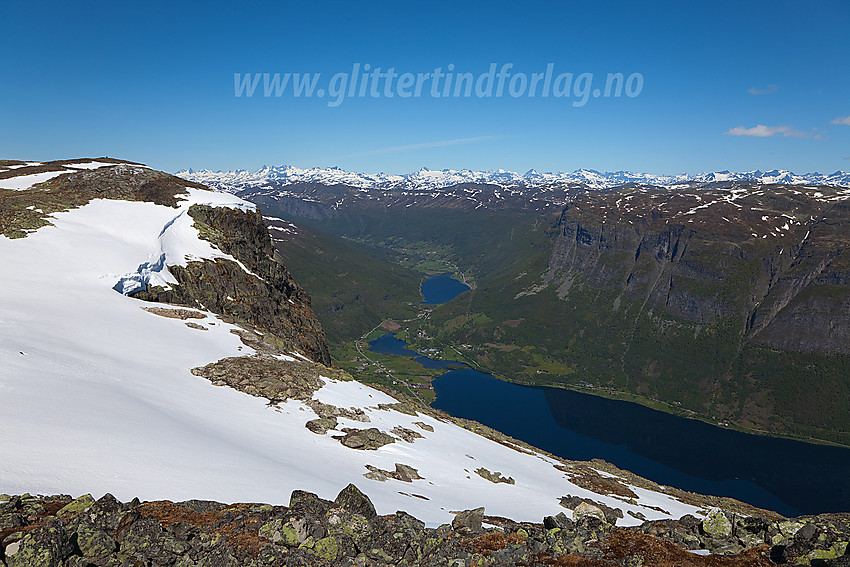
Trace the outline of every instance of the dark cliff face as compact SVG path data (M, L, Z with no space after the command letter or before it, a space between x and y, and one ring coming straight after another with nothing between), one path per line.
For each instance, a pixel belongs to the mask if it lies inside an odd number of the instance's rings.
M794 352L850 354L850 218L848 202L813 199L788 187L773 187L769 196L762 191L689 212L717 196L705 195L698 201L682 196L665 196L670 206L664 212L645 194L629 200L635 205L628 211L614 205L623 195L602 196L565 209L557 226L559 233L550 261L550 274L560 286L559 295L565 298L573 285L591 286L619 293L614 311L625 301L640 302L642 310L651 309L692 323L711 324L727 317L742 325L741 340Z
M223 252L232 256L252 273L248 273L232 260L219 259L215 261L191 262L185 267L173 266L168 268L179 283L172 289L152 288L134 295L139 299L172 303L204 308L224 316L239 324L247 325L267 334L266 340L280 342L279 346L300 352L314 361L329 365L331 361L327 344L319 322L311 309L309 296L293 279L274 249L260 213L227 208L193 205L189 211L202 237L213 243Z
M556 226L556 236L544 281L564 304L554 312L569 319L578 370L587 372L604 353L611 369L600 378L625 389L712 416L771 431L847 441L850 418L845 402L850 368L850 212L845 189L762 186L719 191L683 192L648 189L589 196L567 206Z

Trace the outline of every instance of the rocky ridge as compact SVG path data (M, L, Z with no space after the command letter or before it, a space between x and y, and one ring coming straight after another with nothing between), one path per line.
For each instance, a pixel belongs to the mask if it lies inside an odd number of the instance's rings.
M405 512L379 516L368 497L350 484L332 502L304 491L293 491L288 507L259 504L228 504L196 500L182 502L158 501L121 503L109 494L96 500L88 494L75 499L69 496L0 495L0 563L6 567L126 567L138 565L255 567L260 565L381 567L386 566L609 566L729 566L816 565L836 567L850 565L850 515L834 515L772 520L756 516L741 517L714 510L702 521L689 515L677 520L647 522L637 527L623 529L593 505L580 505L569 515L562 513L544 518L541 523L517 523L505 518L486 516L483 508L456 512L453 522L432 529Z

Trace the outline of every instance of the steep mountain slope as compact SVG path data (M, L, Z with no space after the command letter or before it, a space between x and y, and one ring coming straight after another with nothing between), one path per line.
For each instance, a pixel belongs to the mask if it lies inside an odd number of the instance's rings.
M525 382L612 388L664 402L716 421L729 420L755 429L850 443L850 415L843 401L850 392L848 357L850 282L846 251L850 238L850 190L824 187L751 186L732 189L670 190L628 187L606 194L589 194L568 205L553 228L553 244L544 267L499 275L458 303L434 314L434 330L444 340L499 344L530 345L573 369L569 377L536 373L532 353L483 348L477 357L481 364ZM485 313L488 323L473 322L468 313ZM511 375L508 369L520 366L531 371ZM520 325L508 326L501 322L521 318Z
M382 514L404 508L433 526L452 519L451 511L485 506L489 514L532 520L575 507L585 499L619 511L622 524L638 524L644 519L702 515L710 504L752 511L742 504L681 493L605 465L563 461L474 424L467 425L427 408L410 406L320 363L326 357L327 347L305 296L274 256L253 204L141 166L100 161L91 168L60 174L41 184L29 185L23 166L15 189L0 190L0 259L5 271L0 283L0 382L4 409L0 414L0 489L5 492L111 492L120 498L198 498L285 503L294 489L310 490L331 498L350 482L358 482Z

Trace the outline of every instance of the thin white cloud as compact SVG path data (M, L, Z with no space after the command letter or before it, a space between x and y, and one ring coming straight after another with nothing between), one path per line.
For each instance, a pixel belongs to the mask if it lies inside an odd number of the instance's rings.
M376 155L390 153L397 153L415 150L469 144L494 140L501 138L498 136L480 136L478 137L464 138L436 141L396 146L384 148L354 154L350 157L357 157L371 155Z
M850 115L842 117L838 117L834 119L829 123L833 124L841 124L850 126Z
M755 96L772 94L778 90L778 85L770 85L765 89L759 89L755 87L751 87L747 92Z
M750 128L746 128L742 126L736 127L729 130L724 133L725 135L738 136L765 137L769 137L777 135L781 135L787 137L794 137L801 138L812 137L812 134L798 131L789 126L772 126L758 125Z

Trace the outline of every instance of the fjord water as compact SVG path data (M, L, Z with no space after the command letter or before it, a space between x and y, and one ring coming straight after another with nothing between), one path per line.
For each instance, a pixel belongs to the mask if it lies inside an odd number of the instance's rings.
M694 492L731 497L790 516L813 513L850 511L850 450L795 441L747 434L668 414L633 403L609 399L557 388L523 386L505 382L470 368L449 371L433 381L436 399L432 406L455 416L474 420L564 458L579 460L602 459L656 482Z
M609 399L557 388L524 386L505 382L466 366L448 371L433 381L436 399L432 406L454 416L474 420L564 458L576 460L599 458L659 483L694 492L731 497L790 516L813 513L850 511L850 449L747 434L664 413L633 403ZM430 368L445 368L458 362L433 360L407 348L407 343L389 334L370 343L370 349L376 352L415 357L416 361ZM445 293L453 284L440 280L435 287ZM425 298L451 300L449 292L437 297Z

